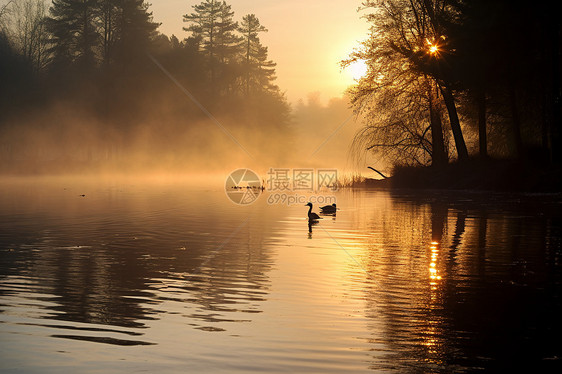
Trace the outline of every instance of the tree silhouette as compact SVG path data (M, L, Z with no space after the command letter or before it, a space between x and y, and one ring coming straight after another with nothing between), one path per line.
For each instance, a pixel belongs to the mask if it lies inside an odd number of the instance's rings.
M152 21L152 12L149 12L147 3L143 0L116 0L117 10L116 35L115 40L117 52L117 57L123 65L127 65L132 63L144 55L148 51L151 41L154 37L159 24Z
M370 37L342 64L346 66L359 60L366 61L369 66L368 74L359 80L358 85L350 90L351 97L357 111L367 115L368 123L356 140L355 144L377 152L396 163L442 165L447 162L447 138L443 136L442 113L443 103L448 110L450 128L452 129L459 159L464 159L468 156L455 105L444 71L437 66L439 56L429 48L443 40L437 31L439 26L433 22L431 16L433 7L429 10L424 2L392 0L380 3L366 2L367 8L376 8L366 18L372 25Z
M243 19L238 30L242 35L242 40L239 46L243 51L243 80L244 92L247 97L253 91L258 91L272 89L276 87L271 83L275 78L275 63L268 59L267 47L265 47L260 43L259 34L268 30L261 25L259 19L253 14L247 14Z
M51 34L51 51L56 66L67 66L71 64L79 65L80 69L86 71L90 70L96 66L96 50L99 45L99 41L96 22L98 0L53 0L50 10L51 16L46 18L46 25Z
M22 0L16 2L8 3L3 11L5 17L0 16L0 18L5 18L3 21L5 31L15 47L24 58L31 62L36 72L44 69L48 61L47 43L48 36L45 25L44 19L48 11L48 7L45 0Z
M439 148L439 113L442 107L446 110L448 121L443 124L445 149L450 128L459 160L466 160L469 153L464 137L477 138L478 154L485 160L490 153L497 157L514 157L543 165L549 162L559 162L560 131L562 119L560 101L560 37L562 29L560 20L555 15L552 3L540 1L531 6L523 1L495 0L384 0L364 2L364 8L370 12L365 17L371 25L371 37L345 61L345 65L361 58L370 64L370 73L351 89L352 101L356 108L370 114L362 135L371 138L357 144L377 146L372 149L395 146L399 149L405 144L412 146L417 142L403 140L423 134L412 130L426 115L430 118L431 146L428 150L435 165ZM429 80L429 112L420 117L413 113L398 109L401 101L406 100L409 109L425 100L420 94L416 103L412 102L422 76ZM393 137L380 130L384 126L396 130ZM396 115L386 117L380 110L390 111ZM412 154L402 151L403 158L408 159ZM393 160L400 163L399 152ZM418 143L420 150L425 142Z
M119 0L101 0L99 7L99 26L102 43L101 59L106 66L112 63L114 56L113 56L116 40L116 26L118 14L118 8L117 4Z
M231 10L231 6L227 5L225 1L208 0L193 6L194 13L184 15L183 20L191 25L184 27L185 31L191 32L194 39L199 41L202 51L206 55L211 88L212 94L217 93L232 88L234 78L233 68L232 64L235 62L239 39L234 33L237 28L237 23L233 21L234 12Z

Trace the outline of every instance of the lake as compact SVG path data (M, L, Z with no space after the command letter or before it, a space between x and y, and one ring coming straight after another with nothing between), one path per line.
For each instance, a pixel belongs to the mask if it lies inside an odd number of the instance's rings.
M159 181L88 181L55 179L7 179L0 183L0 372L4 373L106 373L110 372L213 373L427 373L525 370L558 372L562 367L561 275L562 203L561 196L450 192L376 191L343 189L334 193L339 210L309 227L304 204L269 204L266 191L253 204L237 205L229 200L220 182L201 187L190 183Z

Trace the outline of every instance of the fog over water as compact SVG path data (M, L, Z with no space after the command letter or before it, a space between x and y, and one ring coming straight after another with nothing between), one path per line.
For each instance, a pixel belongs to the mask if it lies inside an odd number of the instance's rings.
M347 174L364 171L352 156L350 145L360 124L345 98L330 100L328 104L322 105L314 94L305 102L300 102L294 107L289 126L282 132L268 128L266 123L255 125L237 122L237 115L210 117L199 115L194 118L173 118L173 113L165 111L159 119L148 119L119 128L98 119L88 118L87 112L75 107L60 103L42 111L12 118L9 125L2 127L2 146L0 150L3 173L15 175L58 175L121 174L126 175L169 174L211 174L228 172L240 167L248 167L262 172L272 167L284 167L333 168ZM189 98L185 97L186 105L190 105Z

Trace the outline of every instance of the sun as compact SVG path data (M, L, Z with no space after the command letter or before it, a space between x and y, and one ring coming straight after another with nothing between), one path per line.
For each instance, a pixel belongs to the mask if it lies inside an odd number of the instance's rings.
M363 60L357 60L346 67L346 69L354 80L358 80L364 77L368 71L368 67L365 61Z

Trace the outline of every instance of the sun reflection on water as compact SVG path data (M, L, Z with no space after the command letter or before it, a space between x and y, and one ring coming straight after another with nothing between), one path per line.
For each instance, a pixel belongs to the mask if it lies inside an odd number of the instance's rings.
M439 243L433 240L430 247L431 253L431 261L429 265L429 277L431 281L430 283L432 291L437 289L437 281L440 281L442 278L437 268L437 263L439 252Z
M432 359L428 360L436 364L442 364L440 357L442 351L440 335L441 335L440 330L443 326L440 326L440 320L433 312L440 307L441 296L439 292L442 278L437 266L439 257L439 242L434 240L429 244L430 256L428 269L429 275L429 285L430 287L428 308L429 316L428 323L424 332L423 333L424 338L423 343Z

